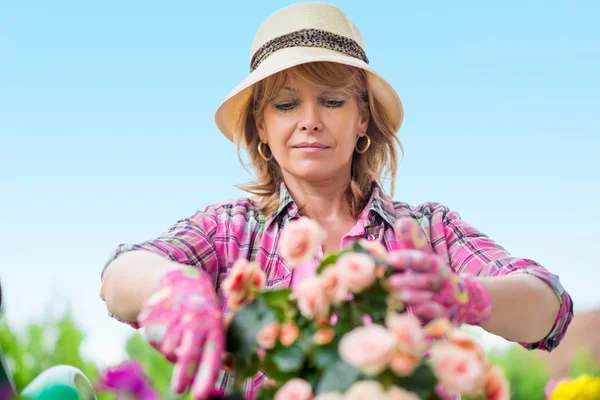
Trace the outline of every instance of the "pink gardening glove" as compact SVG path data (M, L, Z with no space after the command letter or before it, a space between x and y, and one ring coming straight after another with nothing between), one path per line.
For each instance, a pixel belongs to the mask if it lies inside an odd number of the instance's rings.
M463 323L478 325L488 319L491 313L491 304L489 296L482 284L475 277L464 274L458 275L448 267L441 258L434 253L428 240L417 223L409 219L398 220L395 226L398 239L404 244L404 249L389 253L389 261L393 268L399 272L390 277L390 284L394 290L398 291L401 299L407 306L409 310L425 323L434 319L444 317L459 325Z
M201 270L186 268L169 271L161 278L158 289L143 306L138 317L138 322L145 330L148 342L169 360L175 364L173 372L171 387L172 391L178 394L184 393L191 386L191 395L194 400L206 399L214 387L218 373L222 365L225 337L221 311L216 293L210 278Z

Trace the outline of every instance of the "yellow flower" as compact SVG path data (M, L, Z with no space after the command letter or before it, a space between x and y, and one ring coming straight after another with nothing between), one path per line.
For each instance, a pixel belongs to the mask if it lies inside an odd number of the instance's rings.
M563 382L557 385L557 386L550 396L550 400L600 400L600 377L594 377L583 375L576 379Z

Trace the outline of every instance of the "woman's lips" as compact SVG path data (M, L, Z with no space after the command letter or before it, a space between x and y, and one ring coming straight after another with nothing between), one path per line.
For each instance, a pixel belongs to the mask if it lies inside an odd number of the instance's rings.
M328 147L295 147L295 149L303 152L312 153L320 152L328 149Z
M300 143L294 146L293 147L293 148L303 152L312 153L320 152L329 148L330 147L320 143Z

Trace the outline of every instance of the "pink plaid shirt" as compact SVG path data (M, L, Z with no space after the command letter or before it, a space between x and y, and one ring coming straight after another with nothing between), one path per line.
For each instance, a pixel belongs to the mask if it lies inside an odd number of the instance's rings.
M220 285L228 274L235 260L242 258L260 263L267 276L267 288L279 288L291 286L292 272L280 257L277 250L280 235L287 222L299 217L298 208L284 184L281 184L278 209L271 215L265 216L259 211L257 202L247 198L227 201L211 205L189 217L180 220L160 237L137 244L120 244L104 267L119 255L132 250L145 250L154 252L180 263L204 269L209 274L224 305L224 313L228 312ZM561 302L561 308L551 332L541 341L534 343L520 343L524 348L551 350L560 343L573 316L572 300L561 284L558 277L533 260L514 257L484 234L460 219L459 214L438 203L428 202L414 207L402 202L393 201L387 197L379 185L375 184L369 201L356 225L342 240L342 248L359 238L381 241L390 252L402 248L395 236L394 223L398 218L411 218L419 223L428 238L434 252L445 260L455 272L484 276L500 276L516 273L524 273L534 275L550 286ZM247 397L251 398L263 381L263 376L259 376L247 385ZM219 384L219 388L226 388L232 379L223 372ZM321 251L314 261L315 267L323 255Z

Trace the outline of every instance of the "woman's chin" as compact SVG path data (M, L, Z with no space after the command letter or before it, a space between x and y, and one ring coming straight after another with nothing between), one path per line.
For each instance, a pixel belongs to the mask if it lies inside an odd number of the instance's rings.
M298 170L293 173L296 179L307 182L315 182L313 183L335 180L336 175L340 176L334 172L336 171L328 170L322 166L319 168L309 168Z

